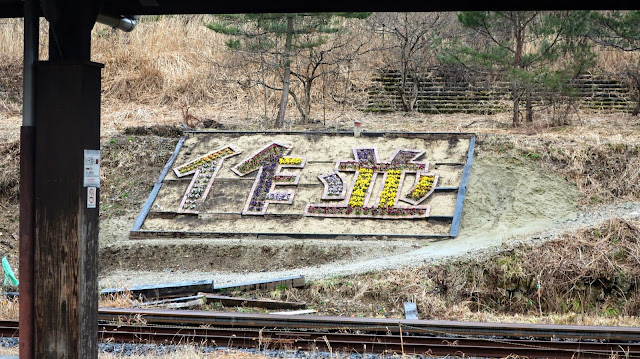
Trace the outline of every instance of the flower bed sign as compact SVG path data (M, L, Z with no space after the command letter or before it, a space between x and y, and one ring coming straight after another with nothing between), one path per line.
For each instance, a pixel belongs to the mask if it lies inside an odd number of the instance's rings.
M456 133L362 133L360 137L336 132L220 132L187 132L177 145L173 157L165 167L132 231L132 238L215 237L233 238L259 235L308 238L344 238L425 237L457 235L475 139L474 134Z

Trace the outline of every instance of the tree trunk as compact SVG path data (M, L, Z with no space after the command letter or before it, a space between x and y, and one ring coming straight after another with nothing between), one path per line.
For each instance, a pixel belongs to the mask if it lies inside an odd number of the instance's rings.
M513 126L517 128L519 121L519 104L520 96L517 84L515 80L512 80L511 86L511 90L513 99Z
M264 115L264 119L266 120L268 116L268 112L267 108L268 100L267 90L268 90L266 86L263 86L263 99ZM266 84L264 63L265 63L263 55L261 53L261 80L263 84Z
M524 45L524 36L525 38L524 28L522 25L520 17L516 13L515 18L514 38L516 42L515 46L515 50L513 66L515 69L522 68L522 57ZM519 122L519 103L521 95L517 80L513 79L512 82L513 110L513 123L514 127L517 127Z
M533 122L533 117L532 98L532 94L531 87L527 85L525 94L526 98L526 121L529 122Z
M410 106L409 102L407 98L407 93L406 89L407 83L407 78L406 69L403 69L400 86L399 87L399 92L404 112L410 112Z
M293 30L293 16L287 16L287 27L285 47L284 61L283 86L279 110L274 126L276 128L282 128L284 123L284 119L286 111L290 86L290 74L291 76L290 57L292 44Z
M410 111L412 112L415 110L418 98L419 89L419 85L420 79L419 81L419 76L415 75L413 79L413 91L411 95L410 106Z
M640 77L639 77L635 79L634 87L636 88L636 96L637 100L636 101L636 106L632 112L632 116L638 116L638 115L640 112Z
M310 80L304 83L305 90L304 105L302 116L302 118L303 124L307 124L310 120L311 106L311 101L312 79L308 79Z

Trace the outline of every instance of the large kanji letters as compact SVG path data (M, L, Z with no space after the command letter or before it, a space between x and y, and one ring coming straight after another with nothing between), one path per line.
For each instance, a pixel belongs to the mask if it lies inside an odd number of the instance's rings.
M178 213L198 213L200 205L205 201L211 188L217 174L222 167L224 159L241 153L231 146L227 146L214 151L195 159L173 169L177 177L181 177L193 174L193 178L187 189L178 209Z
M281 173L281 168L303 168L305 164L305 158L285 157L291 150L290 146L274 143L266 146L252 156L246 159L231 169L235 173L240 176L244 176L257 170L257 175L249 195L242 212L243 215L265 215L269 203L281 203L292 204L295 192L291 191L276 191L275 186L292 185L297 185L299 179L299 175L286 175Z
M437 173L428 173L429 162L417 160L425 153L420 150L401 148L396 150L386 162L380 160L377 148L353 148L354 159L342 160L337 161L332 171L317 177L324 188L317 198L324 202L305 205L304 216L327 217L402 219L429 217L430 205L420 205L433 193L439 177ZM300 174L284 174L283 169L304 169L306 162L306 157L288 156L294 146L273 142L247 157L230 169L238 176L246 176L252 173L257 173L242 210L242 215L265 215L270 204L293 204L295 189L284 190L280 187L294 187L298 185ZM173 169L177 176L194 175L177 212L198 213L198 208L206 198L217 174L226 158L237 155L241 152L231 146L226 146ZM413 183L404 185L409 176L416 178ZM352 180L349 184L345 174L352 174Z
M342 202L335 204L329 204L323 203L307 205L305 212L307 216L359 218L373 218L392 219L429 217L430 207L418 205L431 194L437 181L438 175L427 173L429 163L416 161L425 151L402 149L397 149L388 162L380 162L377 148L353 148L353 154L356 160L338 161L333 173L321 177L321 181L326 185L322 199L327 200L333 199L329 194L332 188L345 188L344 181L344 176L340 176L338 172L354 172L354 182L346 193L342 192L342 196L338 195L334 197ZM408 196L401 196L405 178L407 174L415 174L417 179L413 189L409 192ZM374 193L374 185L379 174L382 176L382 188ZM408 202L411 206L400 206L398 200ZM432 181L423 180L428 178Z

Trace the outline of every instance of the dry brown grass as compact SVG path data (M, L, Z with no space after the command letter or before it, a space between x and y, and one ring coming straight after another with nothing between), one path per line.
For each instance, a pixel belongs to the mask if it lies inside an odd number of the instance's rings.
M108 307L125 308L132 307L135 303L134 299L130 291L126 290L125 291L110 295L100 297L98 305L101 307Z
M105 99L113 101L132 102L157 105L189 103L193 104L204 101L224 104L229 90L217 83L213 87L211 80L217 76L211 62L219 61L222 55L220 36L202 25L207 16L164 16L154 20L141 21L135 31L130 33L119 32L99 24L94 27L93 53L95 61L106 64L103 73L105 80L103 85Z
M0 144L0 168L3 168L0 172L0 191L3 195L0 199L1 202L8 201L12 202L18 200L19 184L19 156L20 150L19 142L13 140L12 142Z
M20 113L20 105L22 101L22 66L20 66L20 60L7 55L0 55L0 113L4 112L9 115L15 115Z
M302 290L293 289L284 291L280 296L288 300L305 301L322 313L329 315L403 317L403 302L416 302L421 317L426 319L477 320L485 321L502 320L516 314L511 320L544 321L578 324L597 323L636 323L640 300L640 243L640 223L615 219L598 226L564 236L541 245L525 244L506 246L493 255L438 264L427 264L413 268L359 274L314 282Z
M103 71L104 105L108 108L116 108L128 104L162 106L173 113L187 107L200 111L202 115L217 121L223 116L237 117L253 122L265 120L265 116L274 118L279 99L279 93L261 86L247 85L247 74L260 72L254 65L239 66L238 53L229 50L223 43L227 37L210 30L203 25L213 17L205 15L144 17L135 30L130 33L117 32L99 24L94 28L93 59L106 65ZM368 83L368 73L359 68L365 63L354 63L347 69L323 83L324 77L318 79L312 93L315 118L329 109L335 109L336 103L329 97L328 90L342 97L347 84L357 94L362 94ZM294 102L290 101L289 117L298 117ZM276 74L267 73L268 82L273 82L278 87ZM351 105L340 110L352 109Z
M173 16L143 16L134 32L128 33L113 30L102 24L96 24L93 31L92 60L106 65L103 71L104 107L110 109L117 109L126 104L168 106L172 111L186 105L210 108L209 113L225 112L249 119L259 119L266 113L269 118L274 116L279 97L277 93L258 86L248 88L240 85L249 69L231 65L227 60L236 56L224 46L225 36L208 29L203 25L213 18L209 15L179 15ZM354 102L360 102L369 84L371 73L383 63L381 53L376 55L371 54L357 58L336 77L318 79L312 94L314 101L314 118L323 119L326 112L345 111L354 108ZM0 64L11 69L12 76L21 76L15 70L21 68L22 46L22 19L1 19L0 24ZM602 48L598 50L598 70L615 73L624 68L625 64L638 62L638 54ZM48 24L43 18L40 29L41 41L40 51L42 60L47 58ZM344 98L346 88L349 99L347 107L330 99L329 93L339 98ZM292 102L290 113L295 118L297 112ZM19 102L18 98L5 101L7 105ZM373 37L369 43L379 43L381 39Z
M17 298L9 298L3 295L0 298L0 317L4 320L18 320L19 312L19 304Z
M598 58L597 66L601 70L608 73L618 73L624 70L627 64L637 64L640 60L640 53L629 51L628 52L605 48L597 48Z
M529 158L544 170L560 174L577 187L582 194L582 204L590 205L620 201L635 201L640 194L640 145L637 140L638 136L637 128L629 133L613 133L601 135L594 131L586 131L581 135L574 134L572 130L565 134L558 132L553 133L519 136L521 135L501 135L481 136L479 151L509 153L514 156ZM609 127L610 132L617 127ZM580 130L579 125L573 130Z

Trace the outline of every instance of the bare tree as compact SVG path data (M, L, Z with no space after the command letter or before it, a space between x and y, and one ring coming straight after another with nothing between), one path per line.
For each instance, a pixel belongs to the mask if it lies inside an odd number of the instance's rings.
M511 83L511 91L513 103L513 123L515 127L519 124L520 104L524 99L526 122L533 122L533 89L537 86L546 90L568 88L565 84L592 65L594 56L588 43L577 36L585 27L587 23L586 13L579 11L547 12L541 11L495 11L475 12L461 12L458 17L460 22L468 29L485 38L487 42L480 44L467 44L454 50L456 61L460 63L473 63L489 71L493 71L503 74Z
M381 34L383 38L382 47L383 56L386 67L393 71L398 71L400 75L400 83L397 89L404 111L411 112L415 110L418 98L420 81L429 66L433 66L436 55L436 48L448 26L453 21L450 13L416 13L400 12L398 13L378 13L371 17L370 21L377 33Z

